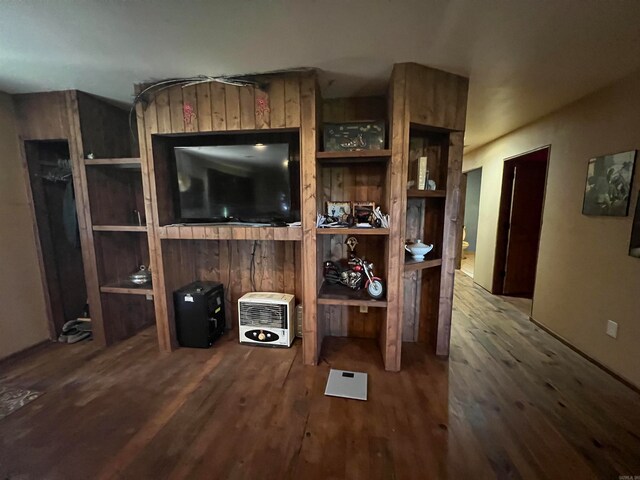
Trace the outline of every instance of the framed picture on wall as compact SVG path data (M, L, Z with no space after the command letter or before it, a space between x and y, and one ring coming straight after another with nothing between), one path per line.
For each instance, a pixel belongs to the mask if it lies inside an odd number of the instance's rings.
M640 192L638 192L632 229L629 250L629 255L633 257L640 258Z
M607 216L628 216L630 196L636 158L636 149L626 152L596 157L589 160L582 212L584 215Z

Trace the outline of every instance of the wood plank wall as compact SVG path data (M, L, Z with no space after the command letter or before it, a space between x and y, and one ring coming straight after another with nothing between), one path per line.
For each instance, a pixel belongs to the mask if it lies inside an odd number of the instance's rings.
M205 240L206 249L200 241L179 240L180 247L171 246L174 240L161 240L159 227L158 196L159 191L156 181L152 135L201 132L259 131L265 129L296 129L304 125L300 133L303 233L303 242L275 241L260 241L260 250L274 254L273 262L262 259L258 265L261 284L256 284L256 288L290 289L293 283L299 301L304 304L305 320L303 330L307 340L303 348L305 364L317 363L319 344L315 312L315 250L315 152L317 147L316 124L316 104L317 89L315 74L291 74L261 77L261 87L240 87L214 82L203 83L187 87L173 86L154 95L146 105L138 104L137 115L143 176L146 184L145 202L153 280L159 343L162 350L168 351L176 347L175 330L173 319L171 292L176 288L195 279L193 275L204 275L211 280L217 274L223 282L230 280L229 301L253 289L244 270L246 265L235 265L251 258L252 241L225 241ZM177 267L176 252L191 259L198 252L198 260L209 266L202 269ZM224 277L229 266L238 273L231 279ZM302 279L307 278L312 264L313 280L303 283ZM201 252L216 252L211 259ZM229 312L235 316L235 307L229 304ZM301 248L310 253L301 258Z
M173 318L172 291L196 280L223 282L225 289L225 307L227 314L227 328L237 331L237 300L246 293L252 291L270 291L290 293L296 295L296 302L300 302L302 298L302 281L301 272L296 271L296 258L300 243L291 241L181 240L162 240L163 261L166 271L172 274L166 276L166 293L170 317Z
M465 131L468 90L468 78L427 67L414 63L406 63L406 69L407 79L409 80L407 93L410 106L409 120L413 123L454 131Z

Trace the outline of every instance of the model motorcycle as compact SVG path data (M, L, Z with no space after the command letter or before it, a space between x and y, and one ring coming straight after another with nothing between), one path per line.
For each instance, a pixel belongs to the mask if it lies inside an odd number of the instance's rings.
M371 298L376 299L380 299L384 297L385 291L384 284L380 278L375 276L373 272L373 264L352 254L348 262L348 267L345 268L337 262L329 261L325 262L324 269L324 276L326 281L331 284L339 283L348 287L354 290L358 290L364 287Z

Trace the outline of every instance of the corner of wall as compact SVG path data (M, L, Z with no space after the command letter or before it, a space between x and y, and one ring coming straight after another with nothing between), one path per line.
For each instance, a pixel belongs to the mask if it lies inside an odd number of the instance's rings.
M15 114L11 97L0 91L0 166L2 170L0 177L0 222L3 226L3 231L0 237L0 300L3 310L0 320L0 359L49 339L45 302L37 251L35 233L19 148Z

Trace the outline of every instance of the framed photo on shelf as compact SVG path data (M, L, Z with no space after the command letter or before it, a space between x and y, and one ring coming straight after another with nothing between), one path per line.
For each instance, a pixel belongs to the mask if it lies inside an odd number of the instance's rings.
M351 215L351 202L345 201L338 202L330 201L327 204L327 215L331 217L341 217L344 215Z
M368 223L371 216L375 208L375 202L353 202L353 208L355 220L359 223Z

